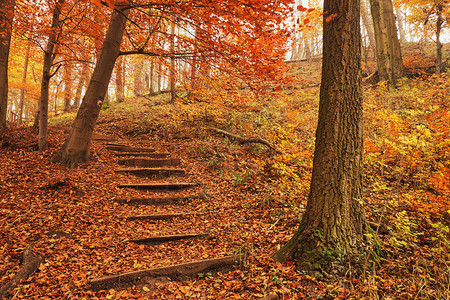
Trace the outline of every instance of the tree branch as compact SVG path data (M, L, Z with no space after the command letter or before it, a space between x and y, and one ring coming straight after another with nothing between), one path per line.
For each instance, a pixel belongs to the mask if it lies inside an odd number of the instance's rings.
M282 153L276 149L269 141L262 139L258 137L254 137L248 138L236 135L232 133L216 128L208 128L211 130L231 138L235 140L240 144L254 143L258 143L262 144L278 153Z
M24 251L23 256L23 261L22 266L10 281L6 284L0 289L0 299L4 298L8 293L11 290L18 286L21 280L25 280L29 278L38 268L41 262L41 260L39 257L35 256L32 250L34 246L34 243L30 243Z

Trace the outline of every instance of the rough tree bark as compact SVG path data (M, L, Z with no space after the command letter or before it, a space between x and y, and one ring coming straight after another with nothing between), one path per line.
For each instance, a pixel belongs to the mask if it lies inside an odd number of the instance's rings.
M44 151L47 145L48 135L48 113L49 91L49 87L50 79L55 74L50 74L53 60L54 58L54 51L57 35L57 30L60 26L60 22L59 18L64 0L59 0L56 4L53 14L51 28L46 48L44 52L43 71L41 82L41 92L39 104L39 126L38 147L40 151Z
M378 71L380 79L392 82L397 78L404 76L405 72L401 52L400 45L397 33L397 28L393 11L393 7L392 0L370 0L371 10L375 36Z
M85 162L89 159L89 146L94 127L100 111L108 86L114 68L115 62L118 57L129 10L116 3L115 11L113 11L107 31L98 59L81 105L79 109L68 137L61 150L56 153L53 160L71 168L75 167L79 164Z
M14 16L15 0L4 0L0 2L0 129L6 127L7 114L8 96L8 62L13 18Z
M298 268L312 274L320 273L328 277L344 276L349 270L354 275L360 273L364 264L366 223L362 198L362 156L363 146L362 125L361 53L360 12L360 0L324 0L324 11L329 12L324 17L322 81L320 93L319 116L316 137L312 178L307 206L297 231L290 241L274 255L280 261L295 260ZM337 16L331 21L326 23L325 18L333 13Z

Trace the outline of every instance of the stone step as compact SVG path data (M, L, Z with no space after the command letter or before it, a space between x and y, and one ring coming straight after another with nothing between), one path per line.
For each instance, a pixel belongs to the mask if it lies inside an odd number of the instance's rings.
M171 241L176 241L181 240L190 239L207 236L207 234L205 233L192 233L188 234L179 234L173 235L155 236L142 238L134 239L130 239L126 241L136 243L140 244L149 243L155 244L156 243L161 243Z
M90 280L91 288L96 291L101 290L107 290L111 288L124 288L141 283L145 283L145 279L160 277L168 277L173 280L180 280L196 276L200 273L228 270L235 266L241 265L245 255L240 255L233 255L222 257L196 261L163 267L147 269L124 273L116 275L112 275Z
M171 168L125 168L121 169L115 169L114 171L118 173L126 173L137 176L144 177L157 177L162 178L160 177L177 176L184 176L185 174L185 170L183 169Z
M176 183L129 183L119 184L118 187L121 188L131 188L141 190L162 191L176 191L190 188L195 187L200 185L197 183L188 183L178 182Z
M134 158L120 159L118 162L119 165L134 167L154 167L173 166L180 165L182 160L178 159L169 158L163 159L159 159L143 158L137 157L139 158Z

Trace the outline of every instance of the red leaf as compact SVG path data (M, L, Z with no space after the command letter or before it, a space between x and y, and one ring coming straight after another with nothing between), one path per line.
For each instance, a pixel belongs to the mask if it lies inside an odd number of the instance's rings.
M101 3L101 1L99 0L91 0L94 4L100 7L102 6Z
M307 10L307 8L306 8L301 5L300 5L296 7L298 8L297 9L302 12L308 11Z
M114 9L115 4L115 0L105 0L107 5L108 5L109 8Z
M336 13L332 15L327 17L326 20L326 22L330 22L331 21L336 17L337 17L337 14Z

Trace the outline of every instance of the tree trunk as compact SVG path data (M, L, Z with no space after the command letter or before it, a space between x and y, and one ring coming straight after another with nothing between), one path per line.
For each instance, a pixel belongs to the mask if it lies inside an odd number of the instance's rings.
M137 96L142 96L144 93L143 81L144 69L144 60L142 55L140 58L140 62L138 62L138 63L135 70L134 87L134 94Z
M119 56L117 60L116 69L116 78L115 82L116 86L116 97L115 97L117 102L120 103L124 101L124 78L123 74L124 68L124 58L123 56Z
M174 102L176 97L177 97L176 90L176 74L175 70L176 66L176 60L174 56L175 50L175 25L173 22L171 26L170 48L171 53L170 62L170 84L171 98L171 102Z
M371 52L374 58L376 57L376 46L374 32L373 24L370 19L369 15L369 11L368 9L366 0L362 0L361 3L361 19L364 27L367 33L369 41L369 45L371 50Z
M404 25L404 17L402 12L401 9L397 8L395 8L396 16L398 27L400 39L400 43L405 43L406 41L406 35Z
M161 89L162 79L162 60L160 57L159 61L158 70L157 87L156 91L154 92L157 92L161 91L162 87Z
M53 75L50 74L51 69L54 56L53 54L56 41L57 31L60 22L59 18L64 0L59 0L56 4L53 14L50 34L44 54L43 73L41 83L41 89L39 113L40 113L39 120L39 125L38 148L41 151L45 150L47 145L48 135L48 113L49 91L49 87L50 79Z
M405 72L401 52L393 10L392 0L370 0L371 9L375 35L378 71L380 79L392 82L398 78L404 76Z
M437 7L437 11L436 32L436 62L435 67L436 65L436 73L439 74L441 73L442 63L442 44L440 41L440 37L442 26L444 22L442 15L443 5L438 3Z
M304 36L303 40L304 46L304 56L307 60L309 63L311 60L311 51L309 43L309 38L305 36Z
M81 75L80 75L76 91L74 102L72 107L74 108L78 108L80 106L82 91L84 86L87 81L88 73L88 68L87 63L83 63L82 66Z
M18 115L18 122L20 123L22 122L25 93L25 87L27 80L27 74L29 58L30 54L31 43L30 40L27 44L27 48L26 53L24 64L24 69L22 81L22 86L20 92L19 108Z
M188 97L195 97L195 92L197 88L197 80L198 56L199 58L198 51L198 33L199 29L196 28L194 33L194 37L193 52L190 64L191 65L189 79L190 85L189 83L188 93Z
M296 233L286 245L275 254L279 261L295 260L298 268L314 274L319 272L328 277L345 276L349 270L353 276L361 272L365 256L365 240L366 224L362 199L362 153L363 149L362 118L361 59L360 8L359 0L324 0L324 11L329 12L324 17L322 80L320 94L319 115L314 156L312 178L306 210ZM331 21L326 23L325 18L333 14L338 15Z
M154 93L154 64L154 60L155 59L151 58L150 71L149 83L148 85L149 93L152 94Z
M0 29L0 129L6 127L7 114L8 98L8 62L10 46L12 28L12 24L14 16L15 0L4 0L0 2L0 22L2 25Z
M89 158L89 146L94 127L100 111L108 86L114 67L115 62L118 57L129 10L121 8L117 3L115 10L112 14L106 35L98 59L81 105L79 109L72 128L66 141L62 148L54 157L54 161L69 167L75 167L80 163L86 162Z
M64 112L68 112L70 109L70 105L72 98L72 85L71 70L69 65L65 65L64 80Z

